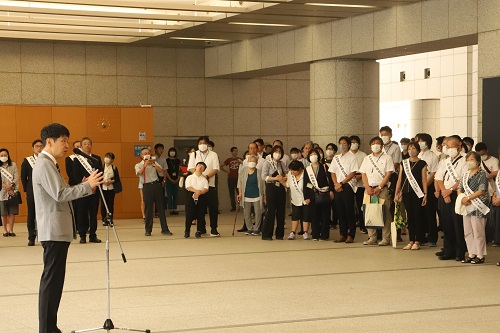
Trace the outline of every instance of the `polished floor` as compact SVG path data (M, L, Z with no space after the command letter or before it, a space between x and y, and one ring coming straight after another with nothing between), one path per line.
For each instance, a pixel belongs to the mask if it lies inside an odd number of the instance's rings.
M152 237L145 237L142 220L116 220L116 229L128 262L123 264L114 235L111 230L111 318L117 328L149 329L153 332L396 332L500 332L500 268L494 265L500 259L500 248L488 247L489 254L485 264L475 266L451 261L438 261L434 255L436 248L422 247L421 251L402 251L403 242L397 248L361 245L366 235L359 234L354 244L305 241L266 241L239 233L231 237L234 214L220 214L220 238L183 239L183 216L167 217L173 237L160 235L157 218ZM0 238L0 333L37 332L37 304L39 280L42 269L42 246L27 247L25 224L17 224L16 229L17 237ZM65 332L102 326L107 316L105 261L105 244L74 244L70 246L65 288L59 313L59 327ZM105 239L104 227L99 227L99 237ZM241 225L241 212L237 227Z

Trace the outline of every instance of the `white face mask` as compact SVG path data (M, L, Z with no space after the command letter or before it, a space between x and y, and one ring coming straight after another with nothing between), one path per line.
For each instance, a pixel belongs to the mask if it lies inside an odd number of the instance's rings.
M311 163L315 163L318 162L318 156L316 155L311 155L309 158L311 162Z
M390 137L388 136L383 136L381 137L384 145L389 143L390 141Z
M447 146L442 146L442 153L446 155L448 155L448 150Z
M204 152L207 151L208 146L206 145L208 144L199 144L198 149L199 147L200 152Z
M418 156L418 151L414 149L413 150L409 150L408 152L410 156L410 157L414 157Z
M6 156L2 156L4 157L0 157L0 161L4 163L8 161L8 157Z
M339 150L342 152L347 152L348 150L348 146L344 144L343 144L339 146Z
M405 145L401 145L401 147L403 151L407 150L407 147L409 146Z
M475 161L468 161L466 162L469 169L470 170L475 169L477 166L477 162Z
M352 143L351 146L351 150L355 151L359 149L359 144L357 143Z
M106 158L105 156L104 161L106 164L110 164L111 163L111 159L107 157Z
M448 156L452 157L450 158L455 158L458 154L458 149L456 148L448 148L447 151Z
M372 146L371 144L371 149L373 153L379 153L381 150L381 145L379 144L373 144Z
M256 162L248 162L248 167L252 169L256 167Z
M427 146L426 142L419 142L420 149L426 149L427 147Z
M170 158L171 157L175 157L175 153L176 152L172 151L170 152L169 153Z
M488 157L488 155L482 155L481 158L482 161L486 161Z
M297 153L293 153L292 152L291 157L293 160L297 159L298 155Z
M328 149L327 151L326 149L326 155L327 157L331 157L335 154L334 153L332 149Z
M274 153L273 154L273 159L277 161L281 158L281 154L277 152L276 152Z

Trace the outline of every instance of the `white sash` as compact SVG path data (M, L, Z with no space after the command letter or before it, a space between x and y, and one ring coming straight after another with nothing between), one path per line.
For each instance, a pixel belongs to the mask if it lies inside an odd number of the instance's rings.
M476 199L471 200L472 204L484 215L488 214L490 210L479 198L474 198ZM467 181L468 181L470 173L470 171L467 171L464 175L462 181L463 187L467 196L471 196L474 193L470 188Z
M73 161L75 159L76 155L77 154L73 154L68 157Z
M372 155L368 155L369 160L372 164L373 166L378 172L381 176L383 179L385 176L385 175L376 164L374 160L373 159Z
M452 177L455 183L459 181L459 179L455 169L452 163L450 158L447 158L445 161L446 170ZM459 158L462 158L460 157L456 160L457 162Z
M291 177L294 187L297 191L298 192L303 196L303 189L298 186L298 182L295 176L294 175L290 173L291 175ZM303 177L304 179L303 175L301 179L303 182Z
M314 187L314 188L320 192L327 192L329 188L328 186L322 187L324 188L319 188L319 186L315 175L313 169L311 165L306 168L306 170L307 172L310 180ZM321 164L318 166L321 167Z
M339 155L334 156L334 160L337 166L341 171L345 178L347 178L348 175L343 166L340 159ZM353 193L357 191L357 186L355 181L355 177L353 177L348 183L351 187L353 189Z
M36 159L33 155L26 157L26 159L30 165L32 169L33 168L34 168L35 163Z
M497 197L500 197L500 172L499 172L496 177L495 183L497 188L497 195L498 193Z
M424 194L421 189L419 185L411 171L410 166L409 159L405 159L404 161L403 159L403 166L406 177L410 184L416 195L420 198L424 197Z
M0 168L1 174L11 183L12 183L14 182L14 178L12 174L5 169L7 168L1 167Z
M281 175L281 173L277 166L277 163L273 160L272 159L269 161L273 169L277 172L278 172L279 175Z
M75 156L84 168L89 174L89 176L92 172L92 168L86 159L84 158L80 155L75 155Z

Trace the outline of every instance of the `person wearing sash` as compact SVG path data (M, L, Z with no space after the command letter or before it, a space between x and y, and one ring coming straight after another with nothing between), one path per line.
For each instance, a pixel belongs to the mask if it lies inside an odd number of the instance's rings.
M5 148L1 148L0 151L0 160L1 164L0 166L2 186L0 193L0 211L3 228L3 237L12 236L10 237L16 236L13 229L14 229L15 215L18 215L19 209L19 203L7 201L9 197L14 195L19 189L19 178L16 163L12 162L9 151Z
M362 206L365 189L363 183L361 174L358 169L355 176L356 180L357 189L355 195L357 214L357 222L360 229L361 233L367 234L367 230L364 223L364 216L362 210ZM358 168L362 165L364 159L367 155L362 151L359 150L360 144L360 140L359 136L354 135L349 137L350 141L351 141L350 152L352 154L356 157Z
M112 217L114 217L114 205L116 190L115 184L121 183L119 172L117 167L113 163L115 159L115 155L111 152L107 152L105 155L104 160L103 182L102 187L104 197L107 205ZM103 202L101 202L101 215L103 222L107 214L105 206Z
M346 136L342 136L339 140L339 145L340 155L335 155L330 165L329 169L335 190L334 195L334 200L340 227L340 237L333 242L339 243L342 242L349 243L353 243L356 232L356 227L354 211L355 193L357 190L357 183L355 177L358 167L356 156L350 153L351 140Z
M465 246L463 222L462 216L455 213L455 202L457 198L457 189L460 181L463 175L467 170L465 159L461 154L462 146L461 140L459 136L451 136L446 139L446 154L449 156L440 163L435 177L437 184L436 192L439 192L438 206L440 213L440 221L441 227L444 233L444 250L437 253L439 260L455 260L460 261L464 259L466 249Z
M428 242L429 247L433 247L437 246L438 234L436 215L437 207L437 198L433 195L436 191L434 184L435 173L436 173L439 162L438 156L429 149L432 147L432 137L426 133L420 133L416 135L415 140L418 144L420 149L419 158L427 163L427 168L426 183L425 185L426 189L429 194L426 198L427 202L424 208L424 214L423 218L425 222L424 229L423 239L419 239L420 242L424 243Z
M196 220L201 221L206 211L206 194L209 189L209 183L203 173L206 169L206 164L203 162L198 162L195 167L195 171L186 178L185 185L189 195L186 199L185 231L184 238L190 238L190 229L193 221ZM205 227L198 223L195 235L196 238L200 239Z
M390 178L394 171L394 164L392 158L382 150L383 142L380 137L374 137L369 142L372 153L364 158L363 162L359 170L362 174L362 178L365 189L365 196L376 196L380 199L384 200L383 204L385 208L384 219L384 226L382 230L382 239L378 244L380 246L385 246L390 244L390 224L393 220L390 210L391 205L387 186ZM366 245L377 245L377 235L376 229L370 228L368 232L369 239L362 244Z
M461 263L483 264L487 255L486 244L486 236L485 232L486 222L486 216L490 211L489 207L490 199L488 191L488 182L486 173L481 167L481 160L480 156L477 152L471 151L466 155L466 163L468 170L463 176L457 190L458 194L465 194L461 201L462 205L466 206L467 215L463 216L463 226L468 255Z
M256 169L258 158L256 155L251 155L247 157L249 165L242 167L239 173L237 183L238 195L237 197L239 205L242 207L244 215L244 222L246 226L246 235L259 236L260 234L260 227L263 208L263 202L265 194L265 185L262 179L261 170ZM255 223L252 223L252 209L255 217Z
M330 177L330 175L325 164L320 163L320 154L318 149L311 149L308 158L310 165L306 169L304 180L304 200L310 200L310 206L312 231L311 233L313 241L321 240L325 241L329 239L330 227L330 209L331 201L334 197L334 187Z
M300 161L294 160L290 163L286 183L290 191L291 195L292 215L292 223L290 235L288 236L288 240L294 240L296 237L296 231L300 221L304 231L302 234L304 240L309 240L309 229L311 218L310 219L311 213L310 199L304 200L304 166Z
M35 209L33 193L32 176L32 171L39 153L42 151L43 145L41 139L36 139L38 140L34 140L32 144L33 154L25 158L24 159L21 165L21 181L26 197L28 212L27 220L28 238L28 246L34 246L35 244L36 233L35 216Z
M89 232L89 242L94 243L101 243L101 240L97 236L97 219L100 197L99 191L98 191L92 195L81 198L75 201L77 221L78 232L80 236L80 243L84 244L87 242L86 237L87 232ZM92 140L85 136L81 141L81 149L84 153L93 157L98 160L95 163L88 160L80 155L76 155L73 161L73 168L72 173L77 184L83 182L92 172L94 168L102 172L103 170L103 165L100 157L91 153L92 147Z
M262 169L262 178L266 184L265 194L266 193L264 204L268 205L262 229L262 240L272 240L275 223L276 219L276 227L275 236L277 240L282 240L284 236L285 208L286 202L286 184L288 168L281 160L284 153L282 146L274 146L271 152L272 160L266 160Z
M329 143L326 147L325 153L325 157L322 162L322 163L326 164L327 168L330 168L330 166L334 157L337 153L338 149L338 146L333 143ZM331 200L330 202L331 204L330 210L331 208L330 214L331 222L330 220L330 225L331 229L336 229L338 224L338 216L337 211L335 207L335 200Z
M499 169L499 160L495 157L491 156L488 151L486 144L482 142L478 142L475 147L475 151L480 155L481 159L481 168L486 172L489 184L488 191L491 198L495 187L495 179L498 173Z
M76 185L80 183L81 183L81 179L76 179L73 170L73 161L76 157L76 154L71 154L65 158L65 165L66 173L68 177L68 182L70 186ZM73 148L77 148L81 149L81 141L75 141L73 144ZM76 211L75 209L75 213L76 215Z
M418 142L410 142L408 145L408 153L410 157L401 162L394 202L398 202L401 197L406 210L407 216L409 235L409 242L402 250L420 250L420 240L423 236L424 232L424 216L425 212L424 210L427 200L427 166L426 162L418 157L421 150Z
M178 215L177 206L178 200L179 186L178 186L181 174L180 166L181 162L177 156L177 152L176 148L172 147L168 149L168 157L166 161L167 168L165 173L166 179L167 204L167 208L171 215Z

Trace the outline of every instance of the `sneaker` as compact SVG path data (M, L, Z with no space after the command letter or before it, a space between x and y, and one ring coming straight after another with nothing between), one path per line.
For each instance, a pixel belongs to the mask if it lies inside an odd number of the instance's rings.
M403 246L403 250L411 250L413 245L414 244L407 244L404 248Z
M151 236L151 233L150 232L146 232L145 235L146 236ZM80 242L81 242L81 241L80 240Z
M381 246L386 246L390 244L390 242L386 240L383 240L379 242L378 245Z
M310 240L309 234L306 232L305 231L302 235L304 240Z
M368 240L363 242L363 245L377 245L377 242L373 240L369 240L371 239Z
M313 238L312 241L319 241L319 239L317 238Z
M415 242L411 248L411 250L420 250L420 245L416 243Z
M168 230L164 231L162 231L161 234L163 235L172 236L173 235L172 232L171 232Z
M186 231L185 230L184 237L185 238L189 238L190 236L190 232Z
M434 242L429 242L428 245L430 247L435 247L438 245Z
M247 230L245 233L245 235L249 235L253 234L253 231L251 230Z
M260 236L261 234L262 233L258 230L254 230L252 234L252 236Z
M288 235L288 240L295 240L296 236L294 232L291 232L289 236Z
M210 236L213 237L220 237L220 233L216 230L218 229L212 229L210 233Z

